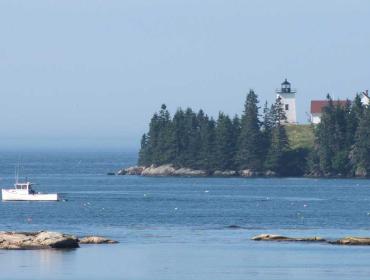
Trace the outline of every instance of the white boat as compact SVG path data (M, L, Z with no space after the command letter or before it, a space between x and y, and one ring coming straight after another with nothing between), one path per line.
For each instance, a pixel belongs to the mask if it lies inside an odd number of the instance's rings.
M32 183L28 182L22 183L18 183L18 182L14 184L14 188L10 189L2 189L2 200L5 201L58 201L58 194L45 194L37 192L35 192L32 188Z

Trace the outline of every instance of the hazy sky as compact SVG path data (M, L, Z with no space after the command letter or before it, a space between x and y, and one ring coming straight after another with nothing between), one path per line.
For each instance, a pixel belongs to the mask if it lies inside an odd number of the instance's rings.
M274 91L286 76L298 91L298 118L300 122L306 122L310 99L324 98L329 91L336 98L352 98L356 92L370 88L370 0L327 1L225 0L183 0L81 1L32 1L0 0L0 129L0 148L37 147L96 147L103 148L136 147L139 143L140 135L146 131L149 117L165 102L173 113L178 107L203 108L209 115L216 116L220 110L230 114L241 113L246 94L252 87L262 101L275 99Z

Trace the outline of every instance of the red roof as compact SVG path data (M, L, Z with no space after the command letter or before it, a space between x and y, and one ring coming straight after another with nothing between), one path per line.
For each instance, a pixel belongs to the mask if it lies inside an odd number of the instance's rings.
M314 100L312 101L311 102L311 113L321 113L323 112L323 108L329 105L329 101L327 100ZM333 102L334 106L338 105L343 106L345 106L346 105L348 101L346 100L336 100L334 101Z

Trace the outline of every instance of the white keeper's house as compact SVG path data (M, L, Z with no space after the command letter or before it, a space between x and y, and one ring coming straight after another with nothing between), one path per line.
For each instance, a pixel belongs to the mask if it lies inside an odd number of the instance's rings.
M369 94L367 89L366 91L362 93L361 100L364 105L367 106L370 104L370 99Z
M321 121L322 114L325 107L329 105L329 104L328 100L313 100L311 101L310 120L312 124L319 124ZM370 103L370 99L367 89L366 91L361 93L361 102L367 107ZM336 105L345 106L348 101L349 100L333 100L333 103L336 107Z
M329 105L329 101L327 100L312 100L311 103L311 109L310 120L312 124L318 124L321 122L321 118L323 113L324 108L328 106ZM346 100L334 100L333 102L334 106L340 105L341 106L345 106L348 101Z

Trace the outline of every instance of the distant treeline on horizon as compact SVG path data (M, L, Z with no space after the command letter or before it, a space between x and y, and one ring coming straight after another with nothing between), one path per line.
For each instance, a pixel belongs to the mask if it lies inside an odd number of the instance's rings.
M252 89L247 95L242 116L236 115L232 118L220 111L217 120L206 115L202 110L195 112L189 108L185 110L178 109L172 118L166 106L162 105L161 110L153 115L149 127L149 131L142 137L138 163L143 166L171 164L176 167L183 167L204 170L211 174L215 171L248 170L261 174L268 172L281 176L336 176L351 177L356 176L365 177L370 176L370 108L363 105L359 96L345 105L335 104L328 94L328 106L324 107L321 123L313 127L315 138L313 148L305 147L291 148L286 131L286 116L280 99L270 106L266 102L261 115L257 94Z

